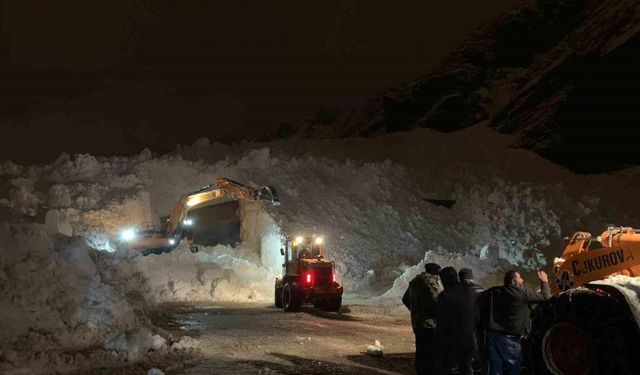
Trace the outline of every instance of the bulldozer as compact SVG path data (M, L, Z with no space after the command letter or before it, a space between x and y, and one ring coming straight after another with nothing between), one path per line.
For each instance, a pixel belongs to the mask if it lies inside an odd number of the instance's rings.
M158 230L150 225L143 225L138 228L127 228L122 230L120 234L120 245L139 251L144 255L168 252L178 246L181 241L185 240L192 246L191 234L194 221L187 216L190 210L230 200L239 200L254 201L272 206L280 206L280 201L276 189L270 186L265 186L258 188L253 188L227 178L216 178L214 183L192 192L182 195L173 210L171 215L160 219L161 226ZM196 251L193 245L191 251Z
M551 299L536 306L532 314L531 330L526 342L528 365L536 374L575 375L600 374L640 374L640 259L640 230L627 227L611 227L595 238L588 232L577 232L569 239L561 257L555 259L553 267L553 279L550 286L553 295Z
M312 235L310 236L297 236L292 239L287 237L280 251L284 259L282 276L276 278L275 283L274 301L277 308L282 308L287 312L295 312L300 311L302 304L311 303L317 308L327 311L337 312L341 308L343 289L336 280L335 266L333 262L325 259L324 239L320 236Z

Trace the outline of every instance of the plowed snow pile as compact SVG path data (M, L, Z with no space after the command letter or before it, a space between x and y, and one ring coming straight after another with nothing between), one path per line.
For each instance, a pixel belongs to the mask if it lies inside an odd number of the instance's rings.
M250 260L237 255L238 248L223 246L200 248L198 252L193 255L188 246L180 246L168 254L137 257L131 260L133 268L144 275L148 289L145 294L154 302L201 301L231 301L236 302L259 301L265 302L271 300L273 293L273 275L264 267L260 266L259 259Z
M545 266L547 257L555 256L561 236L578 229L604 229L610 211L623 212L597 191L576 190L568 183L574 177L523 151L503 149L504 159L483 159L482 143L461 143L457 135L445 136L419 129L410 133L368 140L337 140L331 148L326 141L299 141L295 147L280 142L256 145L223 146L201 141L171 155L157 157L146 151L135 157L96 158L90 155L62 156L50 165L25 168L6 161L0 164L0 210L4 220L0 225L0 370L27 368L35 372L87 367L110 361L133 360L171 347L188 348L196 344L177 343L151 325L145 315L150 304L173 301L272 301L274 276L280 272L282 260L279 251L282 234L318 233L326 237L328 255L334 262L350 299L395 305L411 277L421 270L425 260L473 268L478 278L507 265L530 269ZM277 187L283 206L275 208L242 211L241 242L234 246L201 246L196 253L182 245L171 253L144 257L127 249L116 250L116 240L120 229L154 221L170 212L181 194L212 183L216 177L227 177L253 186L268 185ZM431 203L428 198L456 200L450 209ZM75 353L89 347L97 348L88 355ZM386 151L395 161L377 157Z

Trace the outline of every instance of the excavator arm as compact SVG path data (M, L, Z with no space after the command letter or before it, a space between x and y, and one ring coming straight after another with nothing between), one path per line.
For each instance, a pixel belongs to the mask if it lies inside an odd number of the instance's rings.
M280 206L280 201L276 189L270 186L264 186L257 188L253 188L232 180L225 178L217 178L213 184L204 187L196 191L182 195L169 218L168 228L169 234L174 234L181 228L189 210L201 206L228 195L234 199L261 202L273 206Z
M554 261L554 269L555 281L552 285L552 292L557 293L614 275L623 275L635 277L640 276L640 230L626 227L612 227L598 236L597 241L593 241L590 234L585 232L578 232L571 238L562 255Z

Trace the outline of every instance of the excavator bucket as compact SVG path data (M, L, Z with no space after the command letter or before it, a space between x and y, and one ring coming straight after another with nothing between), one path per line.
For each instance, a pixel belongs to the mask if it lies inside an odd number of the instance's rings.
M274 187L270 186L264 186L255 190L255 194L254 198L259 201L267 203L273 206L280 206L280 200L277 191Z

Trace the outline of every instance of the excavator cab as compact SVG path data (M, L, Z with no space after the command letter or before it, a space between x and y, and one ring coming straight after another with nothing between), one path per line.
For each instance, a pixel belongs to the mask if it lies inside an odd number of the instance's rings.
M293 311L299 311L302 305L306 303L312 303L318 308L329 311L338 311L341 305L343 289L336 281L335 267L333 262L325 259L324 241L322 237L313 235L314 236L298 236L292 239L287 237L280 251L284 258L283 267L283 276L276 278L274 296L275 306L281 308L288 312Z

